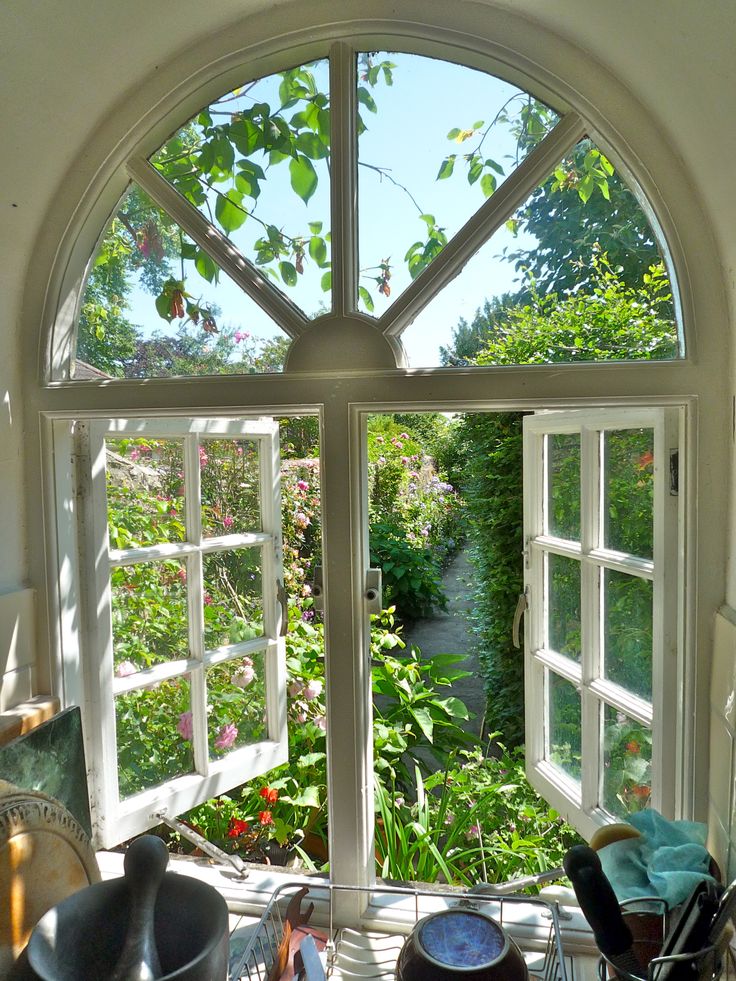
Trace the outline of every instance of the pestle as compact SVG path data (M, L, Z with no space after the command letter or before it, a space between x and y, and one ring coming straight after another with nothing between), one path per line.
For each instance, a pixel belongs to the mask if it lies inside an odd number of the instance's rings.
M120 956L110 976L110 981L149 981L161 977L161 967L154 932L154 912L157 895L168 863L168 851L163 841L156 836L145 835L132 842L125 855L124 868L130 910L127 931Z

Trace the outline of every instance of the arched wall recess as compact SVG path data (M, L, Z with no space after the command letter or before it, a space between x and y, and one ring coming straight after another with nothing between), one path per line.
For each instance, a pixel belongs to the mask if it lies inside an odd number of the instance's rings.
M342 649L334 684L354 693L360 686L361 630L356 624L361 566L365 550L351 500L360 499L358 408L367 406L536 408L656 399L677 404L694 394L700 407L690 415L690 501L709 496L717 512L725 515L725 461L720 453L720 435L727 427L722 287L714 265L702 260L715 252L687 178L644 109L621 84L579 50L516 15L475 5L403 4L401 18L363 19L358 4L344 4L338 22L329 6L317 3L308 10L300 4L269 14L264 12L171 58L156 76L138 83L101 125L49 211L27 287L25 384L29 397L30 438L37 436L35 419L103 413L147 414L152 408L175 415L195 406L264 413L298 405L321 408L326 433L325 460L334 476L326 476L324 490L333 510L326 533L336 543L329 582L336 611L331 622L332 643ZM682 299L682 318L687 334L687 358L678 365L556 367L549 369L411 371L403 369L397 350L370 371L358 361L335 375L309 360L302 378L191 379L186 382L67 383L75 309L85 267L101 229L127 183L124 163L134 156L148 156L193 110L237 81L322 55L337 41L351 41L363 47L408 50L494 71L528 88L562 112L571 107L622 167L627 167L649 201L668 244ZM333 792L346 802L346 813L358 831L359 848L335 841L335 866L343 878L359 881L365 875L370 808L365 798L369 767L351 765L346 757L364 744L348 737L352 723L363 724L366 706L341 706L335 702L333 744ZM690 536L683 561L701 612L689 611L682 631L691 650L707 650L707 612L719 601L725 542L715 523L701 529L698 545ZM703 704L707 665L694 656L677 680L684 699L678 710L689 719ZM705 781L689 762L678 776L682 813L692 813ZM54 575L50 575L49 678L62 685L61 645L54 623ZM37 488L35 504L42 505L39 463L28 460L29 487ZM42 531L36 530L34 577L44 580ZM702 721L692 732L700 753L706 744ZM342 453L354 472L334 467ZM695 448L710 467L695 468Z

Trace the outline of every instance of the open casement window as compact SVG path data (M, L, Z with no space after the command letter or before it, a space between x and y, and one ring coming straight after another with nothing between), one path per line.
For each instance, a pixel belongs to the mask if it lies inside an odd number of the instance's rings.
M680 499L677 486L678 410L659 408L545 412L524 419L525 525L525 585L529 609L526 627L526 729L527 773L535 788L587 837L601 823L651 805L672 818L675 787L674 699L677 674Z
M153 418L142 420L96 420L75 424L78 487L81 491L83 563L95 580L85 614L86 702L89 731L96 734L88 743L91 794L98 842L105 848L156 824L159 811L175 815L279 765L287 759L285 659L282 625L283 586L280 511L278 424L271 420ZM226 510L224 502L236 499L239 507Z

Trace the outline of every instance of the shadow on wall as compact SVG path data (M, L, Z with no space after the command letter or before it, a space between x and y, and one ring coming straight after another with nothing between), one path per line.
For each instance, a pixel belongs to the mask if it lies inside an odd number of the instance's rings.
M33 694L33 686L35 603L35 592L29 589L0 595L0 711L4 711L30 698Z

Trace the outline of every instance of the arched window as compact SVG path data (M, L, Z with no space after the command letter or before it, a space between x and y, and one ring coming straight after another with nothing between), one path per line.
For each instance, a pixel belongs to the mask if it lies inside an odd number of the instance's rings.
M52 340L52 387L63 389L64 405L45 407L58 507L52 516L61 578L58 639L69 699L85 703L99 838L106 844L207 797L239 778L265 772L284 757L286 681L281 630L284 597L274 415L319 419L328 766L331 860L332 874L342 882L365 884L372 876L373 788L370 701L366 419L375 412L527 412L525 510L527 741L529 774L546 796L586 833L612 816L610 733L631 720L648 734L646 794L671 817L682 811L683 715L674 687L685 657L685 482L690 403L676 381L686 355L675 270L653 213L614 146L550 87L520 84L468 65L448 45L369 44L358 38L315 47L297 60L284 52L281 70L253 79L246 69L165 138L145 132L120 163L106 191L109 217L91 254L72 318L61 310ZM120 624L140 589L164 591L183 608L185 625L160 658L141 658ZM174 694L155 703L168 730L186 739L168 758L160 780L139 771L135 746L122 745L120 721L155 700L163 685ZM131 447L147 460L164 515L146 514L135 528L119 524L114 502L127 493L124 473ZM205 467L229 471L234 453L250 464L251 515L241 528L226 524ZM228 673L227 696L244 703L244 672L263 682L249 728L235 736L210 696L216 673ZM239 630L215 628L206 612L209 586L230 561L249 573L221 615ZM637 508L650 537L612 533L610 517L616 507ZM624 619L635 608L642 621L635 655L615 641ZM123 748L129 762L114 773Z

